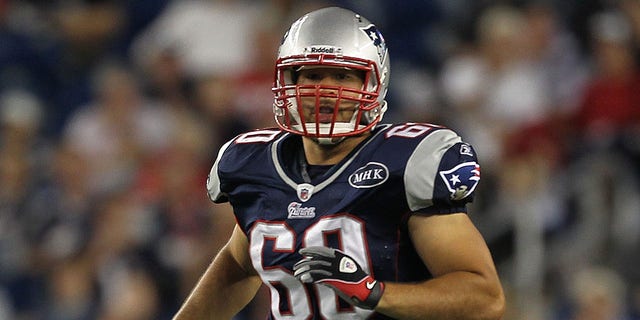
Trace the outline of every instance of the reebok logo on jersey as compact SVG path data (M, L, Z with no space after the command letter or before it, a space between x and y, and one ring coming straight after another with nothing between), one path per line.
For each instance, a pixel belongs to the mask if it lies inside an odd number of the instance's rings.
M473 157L474 155L471 146L468 144L464 144L463 142L460 147L460 154L469 156Z
M451 200L460 200L465 198L471 194L475 189L480 180L480 166L475 162L466 162L461 164L460 164L449 170L439 172L440 176L451 193Z
M349 183L352 187L357 188L371 188L382 184L388 179L389 173L388 169L384 164L376 162L369 162L364 166L358 169L353 173L349 177Z
M307 219L314 218L315 216L315 212L316 208L314 207L303 207L301 203L295 202L293 202L289 204L288 209L288 218L291 219Z

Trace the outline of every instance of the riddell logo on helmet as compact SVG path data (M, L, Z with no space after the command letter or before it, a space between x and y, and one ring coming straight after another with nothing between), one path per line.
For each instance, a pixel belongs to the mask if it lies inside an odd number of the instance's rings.
M341 52L342 50L339 48L331 46L312 46L314 47L309 47L305 48L305 52L310 53L321 53L336 54Z

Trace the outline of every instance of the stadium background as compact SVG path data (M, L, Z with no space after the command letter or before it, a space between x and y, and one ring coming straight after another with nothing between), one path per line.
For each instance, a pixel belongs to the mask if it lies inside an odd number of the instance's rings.
M483 168L481 188L470 214L490 245L508 295L508 319L640 319L640 83L640 0L473 1L469 0L335 1L41 0L1 0L0 5L0 319L101 320L169 319L229 234L234 221L228 208L209 203L203 185L219 145L242 130L272 125L270 87L275 53L283 30L298 16L320 6L339 5L358 11L378 25L387 40L393 62L387 121L439 122L456 130L477 148ZM264 290L236 319L259 319L267 308Z

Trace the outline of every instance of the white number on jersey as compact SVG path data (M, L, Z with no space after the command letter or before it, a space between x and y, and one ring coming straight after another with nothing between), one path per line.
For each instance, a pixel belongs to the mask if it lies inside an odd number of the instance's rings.
M272 315L277 319L306 319L311 316L312 310L305 286L292 275L291 271L278 267L271 267L265 268L262 259L264 250L272 250L276 252L290 253L295 250L296 234L285 222L270 222L262 221L256 223L250 233L250 253L253 265L263 281L270 290ZM339 233L343 251L355 259L367 273L370 269L369 260L365 245L364 222L350 216L329 216L323 217L303 233L302 247L325 245L323 235L327 233ZM321 317L328 319L365 319L373 311L356 308L349 311L339 309L337 296L334 291L327 287L315 284L315 289L318 294ZM292 303L286 313L281 312L280 305L282 301ZM274 247L266 247L267 240L272 241ZM287 290L278 290L283 288Z
M429 124L409 123L405 123L407 124L397 126L393 128L386 132L385 137L388 138L396 136L406 138L415 138L420 136L435 128L441 128L438 126Z
M271 141L282 131L274 129L265 129L261 130L257 130L245 133L240 135L235 141L235 143L266 143Z

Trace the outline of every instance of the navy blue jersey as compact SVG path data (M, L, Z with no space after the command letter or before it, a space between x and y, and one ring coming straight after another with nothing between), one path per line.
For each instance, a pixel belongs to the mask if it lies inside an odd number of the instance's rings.
M273 129L252 131L238 136L223 146L210 173L207 185L210 198L215 202L231 202L239 226L248 237L253 266L271 292L271 318L279 319L388 319L371 311L353 307L340 300L332 290L321 285L304 285L293 276L292 265L301 259L298 249L308 246L325 246L339 249L351 256L376 279L383 281L405 282L429 279L431 275L416 253L407 232L407 220L411 214L442 214L466 212L465 204L472 200L474 191L480 179L480 171L474 149L451 130L435 125L416 123L407 123L396 125L378 125L371 137L364 141L339 163L311 178L306 174L301 137Z

